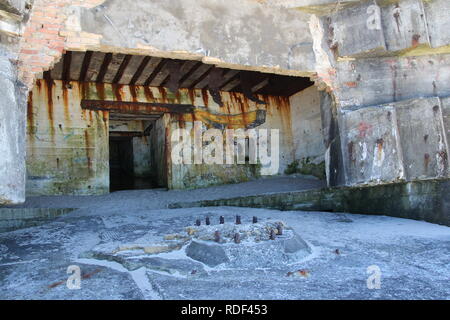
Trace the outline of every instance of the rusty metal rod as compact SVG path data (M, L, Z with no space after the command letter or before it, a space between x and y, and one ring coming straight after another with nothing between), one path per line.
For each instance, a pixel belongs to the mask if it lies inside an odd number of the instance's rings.
M275 240L275 230L273 229L271 229L270 236L270 240Z
M215 231L214 236L214 241L219 243L221 240L221 236L219 231Z
M282 235L283 233L283 229L281 224L278 224L277 229L277 235Z

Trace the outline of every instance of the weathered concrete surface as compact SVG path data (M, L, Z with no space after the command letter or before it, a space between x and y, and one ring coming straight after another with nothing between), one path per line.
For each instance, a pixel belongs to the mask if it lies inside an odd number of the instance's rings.
M122 207L111 209L86 208L61 217L49 224L0 234L0 299L234 299L450 299L448 283L450 246L450 228L427 223L396 218L317 212L292 212L245 208L202 208L175 210L130 210L131 202L124 202ZM313 249L311 254L290 264L280 262L264 267L210 267L187 258L184 248L158 254L130 248L108 256L90 255L95 248L112 249L128 244L150 244L192 225L196 218L210 216L212 225L216 225L221 214L230 222L236 214L241 215L243 224L249 224L255 215L261 223L273 219L284 221ZM381 290L370 290L367 286L367 267L377 265L381 270ZM79 265L81 273L81 290L70 290L66 285L69 275L66 268Z
M202 200L220 199L225 196L236 197L270 193L273 192L283 192L314 189L325 188L324 182L312 177L296 175L290 175L288 176L278 176L247 182L187 190L173 190L157 189L134 191L121 191L103 195L83 196L29 196L24 204L13 206L7 206L13 208L79 208L94 207L103 210L116 208L125 203L133 203L135 208L144 209L158 209L167 208L169 204L193 199Z
M26 0L1 0L0 3L0 10L3 10L12 13L16 15L22 15L25 13L26 9Z
M346 184L348 185L368 183L376 183L403 180L405 177L404 168L396 116L395 109L388 106L387 107L369 108L360 109L352 112L344 112L342 115L342 132L343 134L341 138L344 157Z
M449 150L445 130L443 123L441 104L439 98L432 98L424 100L416 100L394 104L397 112L399 133L403 155L405 172L408 180L449 177Z
M66 214L74 210L73 209L67 208L58 209L52 208L46 208L48 209L40 208L0 208L0 232L10 231L18 229L28 228L28 227L40 225L50 221L61 215Z
M278 129L280 140L279 148L280 153L278 173L283 173L288 164L293 161L292 137L289 100L285 97L258 95L267 104L261 105L249 100L240 93L221 92L224 108L214 102L207 90L180 89L176 94L165 88L89 83L38 80L36 85L30 94L28 108L28 195L77 194L101 194L109 191L109 159L108 155L109 113L103 110L86 110L81 107L81 100L162 103L177 105L182 104L195 106L194 112L186 114L166 114L155 123L149 137L149 143L153 151L147 158L151 159L151 170L155 173L160 186L176 189L199 187L217 184L249 181L260 175L260 168L256 165L240 165L176 164L171 161L171 135L173 131L180 128L192 130L194 121L203 122L202 133L211 127L218 128L223 132L227 129L246 129L254 126L258 129ZM259 111L263 111L265 116L262 122L253 116ZM137 112L138 107L129 111L124 105L124 112Z
M23 142L25 141L26 95L26 91L17 80L17 75L16 66L12 63L10 54L2 51L0 53L0 152L0 204L20 203L25 200L25 147Z
M441 99L441 107L443 118L444 127L444 131L446 134L447 139L447 143L449 143L450 141L450 97L448 98Z
M449 152L443 113L440 98L427 98L410 100L352 110L342 110L339 120L341 131L342 150L345 172L345 185L394 182L404 180L448 178L449 174L448 156Z
M448 18L449 5L447 1L441 0L424 1L419 0L380 1L369 0L350 3L343 6L335 6L335 10L329 12L326 21L330 49L340 57L355 57L385 55L424 55L436 53L450 52L449 45L449 34L445 27L445 22Z
M290 97L289 99L291 110L291 122L293 139L294 159L300 161L303 159L309 158L314 162L320 162L324 161L324 156L325 152L320 105L321 103L321 97L320 93L314 85Z
M450 78L450 54L428 56L389 58L370 58L339 62L337 66L337 76L340 87L334 92L340 105L345 109L361 108L381 104L425 97L446 97L450 95L450 89L448 85Z
M312 49L312 38L309 32L308 21L309 16L299 11L265 7L255 2L234 0L228 1L191 0L185 1L178 0L169 2L161 0L146 2L107 0L100 6L90 9L82 9L74 12L75 16L71 21L79 21L81 31L102 36L97 46L113 48L117 51L129 49L152 49L156 55L185 54L192 57L211 57L213 62L222 65L257 68L271 70L300 71L306 74L314 72L314 55Z
M27 195L74 194L101 194L109 192L109 157L108 140L109 134L108 113L101 111L82 110L81 106L82 90L76 83L67 83L60 81L50 81L40 80L29 95L27 126L27 191Z
M203 207L216 206L232 206L306 211L311 210L322 211L345 212L383 215L420 220L450 226L450 199L449 194L450 180L430 180L412 182L360 187L344 187L295 192L273 193L269 194L213 200L173 203L168 206L172 208L186 208L199 206Z

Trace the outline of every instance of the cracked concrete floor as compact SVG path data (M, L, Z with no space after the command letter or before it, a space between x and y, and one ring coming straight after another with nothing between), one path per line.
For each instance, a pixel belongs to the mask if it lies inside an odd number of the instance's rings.
M93 207L87 206L44 225L0 234L0 299L450 299L450 228L423 222L380 216L309 212L284 212L273 210L227 207L178 209L153 209L133 208L129 202L116 207L108 206L102 208L98 203ZM112 259L110 255L90 255L93 249L100 246L112 249L124 244L140 243L177 232L194 223L196 218L210 216L213 224L218 223L221 214L230 222L236 214L241 215L243 223L249 223L254 215L261 221L272 219L282 220L304 239L311 248L311 254L289 264L283 262L252 268L231 268L224 265L210 267L187 257L183 248L169 252L132 254L131 260ZM69 276L67 267L75 264L81 268L81 289L75 290L68 289L66 282ZM381 289L368 290L367 285L367 267L377 265L381 271Z

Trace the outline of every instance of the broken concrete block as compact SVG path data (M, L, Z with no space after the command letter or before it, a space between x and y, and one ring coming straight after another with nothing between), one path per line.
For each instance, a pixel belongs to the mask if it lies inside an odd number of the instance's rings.
M211 267L214 267L220 264L225 263L229 261L224 249L220 245L216 245L212 244L211 245L197 242L193 241L186 247L186 255L191 258L195 260L199 261Z
M382 7L381 12L382 22L386 45L388 51L398 51L410 48L415 48L421 45L429 45L426 27L426 21L422 5L420 0L404 0L402 1L394 2Z
M347 185L352 185L362 183L376 183L402 180L405 178L401 155L401 148L399 144L399 135L397 127L396 113L394 107L371 107L361 109L354 111L347 111L342 114L342 132L341 130L343 144L342 148Z
M293 232L293 237L287 239L283 239L282 243L284 250L285 253L291 254L304 250L309 250L309 248L305 241L297 234Z
M450 17L450 2L447 0L434 0L432 1L423 1L424 9L426 17L428 24L428 30L431 41L431 46L435 48L443 46L450 44L450 30L448 26L448 22Z
M376 1L368 1L363 3L347 7L338 11L331 16L331 24L328 31L329 36L333 36L333 43L329 44L331 49L338 53L340 57L360 55L369 53L386 51L385 43L381 20L381 8L377 5Z
M400 136L404 164L407 180L435 178L443 178L449 176L448 169L448 148L446 136L443 126L443 117L440 100L437 98L431 98L427 99L419 99L401 102L393 104L397 112L397 119Z

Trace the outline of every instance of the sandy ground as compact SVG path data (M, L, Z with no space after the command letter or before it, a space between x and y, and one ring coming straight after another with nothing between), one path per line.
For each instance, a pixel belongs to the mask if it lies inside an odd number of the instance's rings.
M44 225L0 234L0 299L450 299L450 228L424 222L380 216L311 212L284 212L273 210L229 207L177 209L163 209L168 200L150 198L159 195L158 191L144 194L140 192L117 193L119 199L108 201L116 195L83 202L83 208ZM311 248L310 254L296 261L288 263L282 261L250 268L229 267L225 263L212 268L186 256L185 247L170 252L153 254L135 251L133 244L153 245L166 235L178 232L194 224L195 219L210 216L213 225L218 223L220 214L230 223L236 214L241 215L243 223L250 223L254 215L261 221L278 218L294 229ZM68 267L76 265L81 269L81 289L68 289ZM369 289L367 267L376 265L380 272L380 289ZM127 247L120 259L113 249ZM176 196L179 192L172 192L177 199L187 200L185 196ZM91 255L100 248L105 255ZM189 197L195 191L187 191ZM132 205L136 200L143 203ZM256 262L259 258L251 256Z

